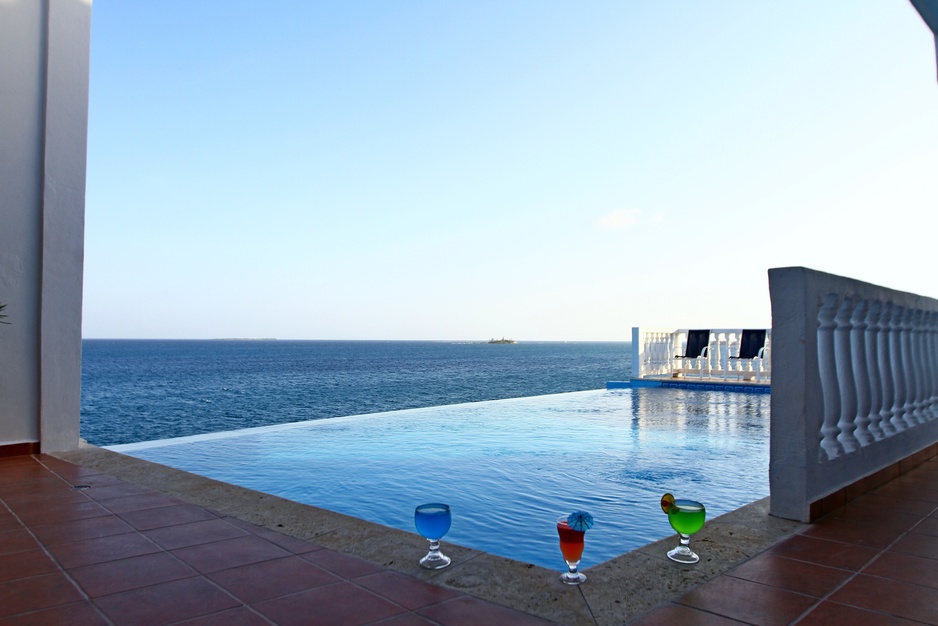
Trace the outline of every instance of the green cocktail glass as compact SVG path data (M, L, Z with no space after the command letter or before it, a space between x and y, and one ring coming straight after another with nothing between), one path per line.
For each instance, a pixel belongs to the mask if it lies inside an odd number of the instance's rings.
M690 536L696 533L705 525L706 511L704 505L696 501L683 499L676 500L669 494L665 494L661 503L668 516L669 522L673 529L679 533L680 539L679 545L667 553L668 557L677 562L690 564L699 562L699 556L691 550L689 546Z

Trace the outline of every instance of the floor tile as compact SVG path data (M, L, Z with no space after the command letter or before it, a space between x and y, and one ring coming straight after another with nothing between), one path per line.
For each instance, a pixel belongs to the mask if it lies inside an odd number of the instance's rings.
M84 601L79 603L64 605L38 611L31 612L8 618L0 618L1 626L110 626L110 623L90 601Z
M240 607L205 616L195 618L181 622L177 622L174 626L270 626L271 622L267 619L247 607Z
M865 575L857 576L830 597L831 601L871 610L880 611L891 615L938 625L938 590L918 585Z
M730 571L725 575L820 598L828 594L853 574L849 571L782 557L764 552Z
M30 533L24 527L12 530L0 531L0 554L16 552L38 548L39 545Z
M869 548L800 535L794 535L769 550L771 554L833 567L857 571L877 555L877 551Z
M177 557L202 573L210 573L254 563L291 556L289 552L258 537L248 536L179 549L171 552Z
M905 513L916 515L927 515L934 510L935 506L933 503L905 498L885 496L874 493L868 493L851 502L847 507L856 506L862 506L890 512Z
M59 475L68 480L77 479L83 480L89 477L102 475L100 471L95 469L82 467L46 454L42 454L34 458L34 461L41 466Z
M432 605L416 612L421 615L438 622L444 626L486 626L496 624L509 624L513 626L548 626L551 622L519 611L466 596L462 596L456 599L439 604Z
M933 505L938 504L938 488L928 480L909 480L905 482L893 481L875 490L875 494L890 497L913 499L931 503Z
M240 607L241 603L203 577L195 577L147 587L94 599L94 603L116 624L124 624L138 626L156 626L195 617L209 615L231 608Z
M104 501L133 496L152 494L152 490L132 483L119 482L117 483L101 484L95 485L83 492L88 497L98 501Z
M65 478L71 485L79 485L85 487L102 487L125 484L131 484L114 476L107 474L91 473L78 475L74 477L66 476ZM83 493L87 493L89 497L93 490L83 490Z
M159 552L161 548L138 533L130 532L51 546L47 548L52 555L64 568L69 569L137 556Z
M307 541L289 536L276 531L256 526L235 518L224 518L229 522L248 532L286 549L295 554L301 554L321 549L323 547L311 541Z
M351 579L384 571L381 567L364 560L327 549L299 555L303 558L341 577Z
M59 571L57 566L44 551L37 549L27 551L10 553L0 555L0 582L10 580L51 573Z
M23 463L16 461L4 462L0 467L0 485L13 485L53 478L59 480L51 471L34 462L29 462Z
M910 513L859 505L854 501L824 517L819 522L835 519L842 519L860 522L905 531L909 530L921 520L921 514Z
M905 532L907 532L906 528L900 529L879 524L862 522L852 519L829 519L812 525L800 534L804 536L813 537L863 546L879 550L885 548L891 544Z
M382 621L378 624L381 626L438 626L438 622L429 620L413 613L406 613L404 614L398 615Z
M2 504L0 504L0 532L11 530L21 529L22 525L18 519L13 514L8 511L3 509Z
M98 597L171 581L195 576L196 572L167 553L158 553L134 557L72 569L68 572L92 599Z
M180 504L182 505L164 506L131 511L121 514L121 518L138 530L151 530L157 528L218 518L201 507L189 504Z
M897 541L894 545L890 547L890 551L895 551L933 559L938 559L938 536L934 536L918 533L909 533Z
M20 492L0 494L0 498L17 514L26 509L39 506L55 506L71 502L76 503L89 501L89 498L79 491L57 479L50 484L42 483L37 485L33 484L22 484Z
M355 579L355 584L362 586L410 610L414 610L434 604L454 599L462 595L455 592L416 579L393 571L385 571L379 573L361 577Z
M4 617L84 600L83 596L70 580L63 574L58 572L50 574L0 583L0 617Z
M181 500L162 494L151 492L146 492L137 494L99 500L100 503L113 513L122 514L128 520L130 512L140 512L158 508L185 505Z
M802 614L817 602L816 598L727 576L722 576L693 590L675 601L679 604L757 625L768 626L787 624Z
M925 534L938 537L938 517L930 517L923 520L910 531L913 533Z
M678 623L682 626L737 626L743 623L735 620L676 604L669 604L640 619L630 623L630 626L674 626Z
M331 585L255 604L253 608L283 626L308 626L311 622L310 616L315 615L315 624L323 626L358 626L405 612L403 608L351 583L342 582L335 585Z
M912 626L918 623L901 618L832 602L824 601L801 620L797 622L797 626Z
M209 578L233 595L247 604L251 604L261 601L340 582L343 580L297 556L290 556L285 558L261 562L209 574Z
M31 530L44 545L49 546L124 533L133 532L133 528L116 516L106 516L32 527Z
M23 522L28 525L47 524L99 517L110 515L109 511L95 502L83 497L83 501L79 502L65 503L57 502L51 506L47 503L43 506L20 507L16 512Z
M144 531L144 535L165 549L170 550L249 535L246 531L235 526L222 519L215 518L207 520L171 526Z
M938 560L896 552L885 552L875 561L863 571L864 574L897 580L926 586L938 589Z

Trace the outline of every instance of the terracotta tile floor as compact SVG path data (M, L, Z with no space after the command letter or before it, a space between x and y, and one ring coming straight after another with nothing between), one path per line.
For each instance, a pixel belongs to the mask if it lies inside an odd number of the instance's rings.
M389 626L527 625L549 623L532 616L426 583L350 556L248 524L49 456L0 458L0 624L78 625L119 624L255 625L268 624L381 624ZM847 624L851 625L938 624L938 458L934 458L722 575L667 603L634 624Z
M0 624L71 625L146 625L169 624L237 626L311 624L412 626L490 624L548 625L545 620L420 581L376 565L228 517L45 455L0 459Z
M636 622L645 626L671 624L723 624L876 625L938 624L938 458L934 458L874 491L855 500L793 536L709 582L694 589Z

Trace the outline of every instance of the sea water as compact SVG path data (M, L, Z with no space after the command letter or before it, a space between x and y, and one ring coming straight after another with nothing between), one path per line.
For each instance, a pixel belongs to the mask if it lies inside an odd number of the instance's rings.
M511 345L466 341L371 341L119 340L89 339L83 340L81 436L94 445L110 445L349 415L603 388L607 380L628 380L630 373L629 343L608 342L521 342Z

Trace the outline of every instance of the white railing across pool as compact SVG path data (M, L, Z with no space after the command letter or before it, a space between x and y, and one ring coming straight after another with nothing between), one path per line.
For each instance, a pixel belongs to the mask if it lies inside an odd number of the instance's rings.
M808 522L818 510L811 505L938 442L938 300L798 267L769 270L775 352L773 359L777 372L772 382L770 476L772 514Z
M694 359L677 357L685 352L689 329L667 330L644 329L632 327L632 348L633 378L666 377L693 377L722 380L742 380L767 384L771 382L771 353L772 329L765 329L766 335L764 347L759 356L751 359L738 359L743 329L710 329L706 356Z

